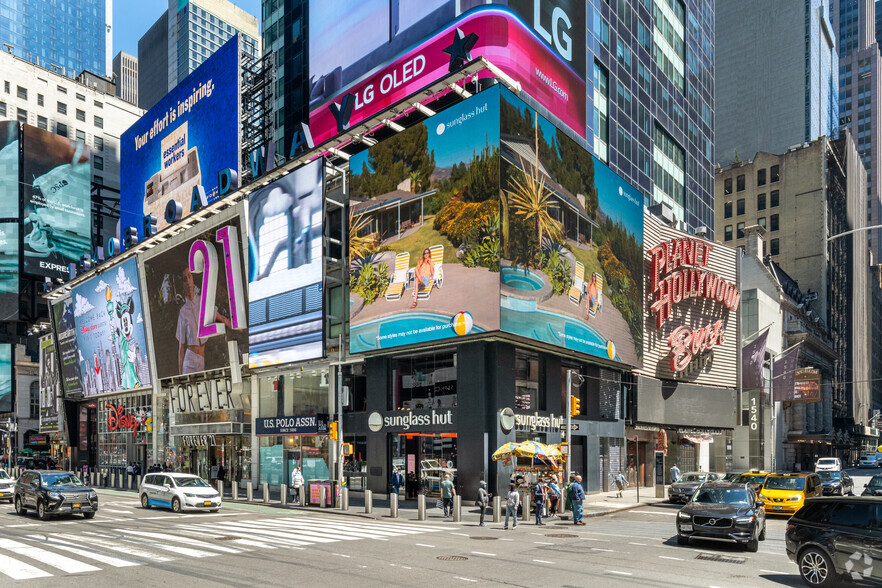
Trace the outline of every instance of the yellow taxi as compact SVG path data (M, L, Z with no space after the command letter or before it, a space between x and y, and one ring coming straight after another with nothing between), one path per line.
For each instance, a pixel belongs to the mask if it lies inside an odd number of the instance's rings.
M805 504L805 499L823 495L822 484L818 474L809 472L805 473L772 473L767 476L758 498L764 503L767 514L794 514Z
M755 493L759 494L763 487L766 477L770 474L768 472L757 469L751 469L750 471L742 473L735 481L736 483L743 484L750 484Z

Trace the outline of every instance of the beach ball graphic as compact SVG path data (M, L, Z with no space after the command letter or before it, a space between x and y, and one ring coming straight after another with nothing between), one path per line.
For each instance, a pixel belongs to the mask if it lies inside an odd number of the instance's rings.
M443 123L439 123L436 128L436 133L437 135L441 135L444 133L445 129L445 124Z
M474 326L472 315L466 311L461 311L454 315L451 321L451 325L455 333L460 336L469 334Z
M608 340L607 345L607 353L609 358L611 359L615 359L616 353L616 349L615 344L612 340Z

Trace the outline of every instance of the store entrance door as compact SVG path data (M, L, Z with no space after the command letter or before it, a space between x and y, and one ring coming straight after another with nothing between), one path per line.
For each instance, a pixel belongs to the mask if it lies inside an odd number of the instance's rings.
M405 499L415 499L418 492L435 499L441 497L440 484L446 473L450 473L454 483L456 476L457 446L457 433L442 433L436 434L412 433L393 436L392 443L392 467L399 467L405 474Z

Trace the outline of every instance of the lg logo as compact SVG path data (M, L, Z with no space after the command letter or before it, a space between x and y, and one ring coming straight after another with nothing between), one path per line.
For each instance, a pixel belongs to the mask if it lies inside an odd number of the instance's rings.
M546 42L554 47L561 56L567 61L572 62L573 58L573 52L572 39L569 33L572 29L572 22L562 6L554 6L549 17L545 16L545 22L550 23L551 33L543 23L543 2L539 0L533 0L533 27ZM546 14L550 3L545 2Z

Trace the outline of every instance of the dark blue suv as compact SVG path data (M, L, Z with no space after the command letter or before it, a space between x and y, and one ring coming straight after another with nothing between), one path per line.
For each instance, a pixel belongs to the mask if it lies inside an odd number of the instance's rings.
M93 489L85 485L74 472L35 470L22 472L14 488L14 503L16 514L24 515L27 509L34 509L41 520L46 520L52 516L77 513L82 514L87 519L93 518L98 510L98 495Z

